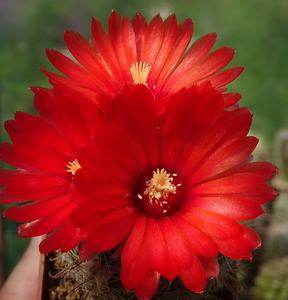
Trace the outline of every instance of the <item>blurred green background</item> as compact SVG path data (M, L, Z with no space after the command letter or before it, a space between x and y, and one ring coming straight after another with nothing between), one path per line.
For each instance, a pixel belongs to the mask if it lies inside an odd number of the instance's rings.
M74 29L89 39L90 21L92 16L99 19L106 25L108 17L112 9L132 17L136 12L140 12L149 20L158 12L164 18L175 12L179 21L191 17L195 24L194 39L210 32L218 32L218 38L216 47L229 46L238 49L235 58L229 66L240 65L247 67L245 71L236 81L229 85L230 91L242 93L243 97L240 104L251 108L254 114L252 133L262 140L265 155L273 161L273 144L277 132L288 125L288 0L165 0L147 0L143 1L133 0L41 0L0 0L0 86L1 124L4 120L13 118L13 114L17 110L33 112L32 93L26 89L30 86L50 86L45 76L38 68L54 70L44 53L44 48L53 48L64 51L63 32L67 29ZM5 220L4 226L5 230L4 240L5 248L10 250L5 252L5 269L6 275L11 271L26 245L27 241L17 238L17 224ZM8 141L7 137L1 125L0 133L1 141Z

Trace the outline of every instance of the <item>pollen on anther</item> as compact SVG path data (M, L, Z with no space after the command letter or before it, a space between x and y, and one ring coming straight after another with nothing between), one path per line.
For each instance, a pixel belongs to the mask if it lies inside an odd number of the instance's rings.
M153 172L153 176L150 180L146 181L147 188L144 192L144 195L148 195L151 204L155 203L158 204L158 200L161 198L166 199L170 193L175 194L176 192L176 186L172 183L173 179L174 178L169 176L171 175L164 170L166 169L160 169L162 170L157 169L157 170ZM162 200L161 202L162 204L166 204L167 202Z
M147 79L151 68L146 62L142 63L141 61L139 62L132 63L131 67L130 68L130 72L132 76L133 80L135 84L146 84Z
M75 175L76 171L81 168L81 167L77 159L76 158L73 162L69 162L66 166L68 169L65 171L72 173L72 175Z

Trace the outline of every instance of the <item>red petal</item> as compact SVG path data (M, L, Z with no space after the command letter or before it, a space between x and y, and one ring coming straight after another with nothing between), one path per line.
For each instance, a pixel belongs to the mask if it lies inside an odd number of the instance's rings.
M204 257L198 256L198 258L200 261L205 270L207 278L214 278L218 277L219 273L219 264L217 258L211 257Z
M253 188L241 193L241 196L249 199L252 200L261 205L270 201L277 197L279 194L271 187L266 184L259 184L254 188Z
M5 189L0 189L0 203L3 204L8 204L19 203L23 202L23 199L17 198L6 193ZM2 173L2 169L0 173L0 174Z
M46 146L40 143L32 138L23 136L17 136L17 144L15 147L15 151L18 157L27 164L40 171L57 175L65 177L70 177L70 175L67 171L67 166L68 162L64 159L52 148Z
M143 238L146 227L147 220L145 214L138 219L138 220L128 237L127 242L126 242L122 251L121 257L121 261L124 268L129 267L139 255L144 255L145 251L143 254L141 248L141 247L143 243Z
M132 199L127 197L120 196L110 197L102 196L98 196L96 197L87 197L84 199L79 201L79 206L85 210L96 212L106 211L134 205L134 203Z
M156 47L154 45L153 49L158 51L154 51L153 54L157 54L157 57L153 56L153 60L150 60L151 64L150 65L152 68L149 74L147 82L148 86L153 90L157 81L170 53L172 47L175 42L177 35L178 28L177 24L177 20L175 15L170 15L164 22L164 28L161 28L160 32L164 34L158 37L157 33L153 33L156 38L157 36L157 42ZM144 48L147 44L143 44ZM142 59L145 61L146 57ZM153 18L158 18L157 16ZM147 40L147 35L146 38Z
M221 126L215 123L215 127L210 128L210 125L214 123L223 114L223 105L220 94L210 87L205 92L201 93L200 87L194 86L188 89L184 89L169 97L169 104L166 109L169 114L163 129L163 160L165 165L174 164L180 165L181 173L185 171L185 165L188 159L192 156L194 165L197 165L198 160L202 158L224 134L226 129L221 131L223 125L230 124L225 120ZM193 143L186 142L193 139ZM198 128L197 132L194 128Z
M192 207L183 207L180 209L188 213L182 214L181 215L186 221L193 224L199 229L203 231L211 237L216 236L222 239L232 238L236 238L243 235L243 230L239 223L232 219L226 216L221 215L201 208Z
M67 204L65 208L63 208L56 214L47 216L37 221L32 222L27 224L23 224L19 226L18 236L19 234L19 236L24 238L46 234L52 231L61 224L61 223L66 221L71 212L76 206L75 204Z
M161 272L167 265L167 247L165 238L163 233L159 225L157 220L153 218L148 218L147 223L145 234L143 240L143 251L146 255L149 266L156 271Z
M97 55L109 72L112 80L118 89L122 88L124 81L122 73L117 56L113 47L110 39L108 35L99 20L93 18L91 25L91 43L96 55Z
M43 200L49 198L56 197L67 193L68 186L71 184L71 181L65 178L61 177L47 175L41 174L18 174L20 175L15 175L7 185L6 192L16 197L21 198L25 200Z
M109 251L115 247L126 238L133 228L140 216L140 214L136 212L128 214L129 215L109 224L102 225L92 230L86 241L88 245L93 251L98 252Z
M132 87L132 89L126 89L124 93L119 94L119 97L115 98L112 104L116 114L122 125L128 141L141 167L144 168L149 163L154 167L159 161L158 155L159 151L159 126L160 126L156 108L155 99L150 90L144 85L137 85ZM150 122L146 122L148 118Z
M93 51L89 43L85 40L83 36L76 32L72 31L66 31L64 35L64 39L66 44L68 48L71 53L76 59L85 69L89 71L89 72L93 78L93 82L99 86L103 91L110 92L118 92L110 78L111 76L105 65L102 64Z
M249 240L247 240L245 235L242 236L236 239L226 240L222 240L214 238L214 240L217 244L221 253L231 258L236 259L252 259L252 256L251 251L258 247L259 247L259 238L257 235L257 247L251 244ZM255 233L252 239L256 236ZM252 237L251 235L249 239Z
M163 22L159 14L152 19L150 23L147 27L144 35L143 38L139 60L139 61L146 62L154 69L154 63L157 62L156 58L163 44L163 33L164 29Z
M175 91L183 87L188 87L195 83L195 78L190 78L187 82L187 76L195 66L200 60L204 58L206 54L210 51L214 44L215 44L217 35L215 33L211 33L204 36L199 39L195 42L193 44L189 50L171 76L165 85L170 85L173 91ZM179 82L178 88L174 89L175 82Z
M205 269L204 269L202 264L195 254L194 261L194 262L190 270L186 270L182 269L179 274L179 276L183 282L186 287L192 291L193 291L197 293L203 293L207 282Z
M234 105L236 105L238 101L242 98L242 95L238 93L225 93L227 94L223 94L224 100L224 106L225 108L229 108L233 106Z
M278 170L277 167L268 162L253 162L251 163L241 164L234 167L224 173L221 174L221 177L227 176L231 174L242 173L251 173L257 175L262 178L262 182L266 182L270 180L275 174Z
M81 169L78 169L74 176L74 181L75 185L83 195L90 197L93 196L108 197L113 196L111 197L116 197L120 196L124 197L131 194L130 184L120 178L115 177L111 175L98 173L96 179L89 174L85 172ZM102 178L100 178L102 174Z
M216 257L218 254L218 248L216 243L211 239L209 235L205 233L193 225L194 224L189 223L182 218L176 215L175 214L172 218L175 224L182 232L186 237L186 238L189 242L191 247L191 250L197 254L202 256L205 257Z
M254 249L256 249L260 247L261 245L261 241L259 236L256 231L249 227L244 225L245 224L241 224L244 231L244 235L243 236L253 248Z
M130 153L126 151L121 153L122 147L123 144L127 146L127 143L123 143L123 135L122 138L122 143L118 144L116 148L120 159L120 163L118 160L116 165L111 158L111 156L107 155L108 149L105 154L103 150L98 147L85 147L79 150L77 157L80 164L83 169L88 172L96 179L95 175L97 176L99 172L101 177L103 173L115 177L118 181L122 180L124 185L126 181L134 183L134 178L132 177L135 173L130 174L130 172L125 170L125 165L123 161L123 167L119 167L119 162L121 165L121 159L123 154L123 160L125 155L125 161L127 165L127 157L128 153L134 154L130 150ZM134 162L131 157L131 164ZM137 165L137 170L139 170L139 166ZM125 150L130 148L126 147ZM137 164L136 160L135 164Z
M60 88L66 88L68 87L73 90L81 92L86 95L88 95L92 100L95 96L95 90L90 89L82 85L78 81L70 79L67 78L55 73L43 69L39 69L48 77L49 77L49 81L52 85L57 87ZM97 90L96 88L96 92L102 92L101 90Z
M149 268L147 263L146 256L139 253L137 254L139 254L134 261L130 265L126 267L122 266L120 275L120 279L124 287L128 290L133 288L141 283L144 279L146 275Z
M108 155L106 159L102 155L103 162L107 162L107 167L109 171L111 164L116 165L112 162L117 160L117 164L121 168L123 174L123 169L126 173L124 177L131 176L133 183L135 178L137 178L141 173L141 169L139 165L138 158L134 153L130 145L131 141L125 138L123 138L125 134L119 119L111 118L109 124L109 128L106 134L110 137L106 139L107 145L104 152ZM129 164L128 166L127 162L127 157L130 157ZM117 170L113 170L113 173L118 174ZM104 144L102 151L103 153ZM110 161L109 163L106 161ZM112 168L115 169L115 167Z
M114 209L111 211L105 214L102 218L98 220L98 226L101 226L112 223L112 222L116 222L119 220L129 216L132 214L134 215L134 212L138 212L140 210L136 207L134 206L131 206L127 207L122 207L118 209ZM137 215L139 215L138 213Z
M144 278L139 285L138 285L134 287L134 291L137 297L142 300L149 300L155 293L158 287L158 286L160 275L159 273L149 268Z
M230 197L225 195L214 196L210 197L196 197L186 202L187 205L195 207L200 207L220 214L221 215L228 216L233 219L238 220L248 220L253 219L264 213L264 212L260 205L250 200L246 199L242 197Z
M193 31L193 24L190 18L182 22L178 25L178 29L177 36L173 45L170 50L170 54L167 58L157 82L155 84L155 88L154 92L158 98L166 96L170 89L170 86L163 86L179 63L179 60L184 53L192 37ZM182 85L180 88L184 86Z
M133 27L135 33L136 43L137 57L137 61L140 61L141 59L141 55L143 40L145 33L147 29L147 22L144 16L139 13L135 13L137 14L132 18L131 23Z
M1 143L0 146L0 156L3 161L8 164L20 169L27 170L36 170L30 166L22 161L23 160L20 160L15 152L14 145L7 143Z
M200 181L209 179L209 178L227 170L232 167L245 161L249 157L259 141L253 136L249 137L243 138L231 143L223 148L221 147L215 150L216 145L206 157L202 160L197 169L190 170L190 172L186 174L190 177L193 172L193 184L200 182Z
M5 210L4 215L5 216L14 221L21 222L30 222L47 216L56 213L61 210L63 206L65 206L70 199L68 194L52 199L43 200L31 203L20 206L10 207Z
M1 169L0 176L0 185L5 186L9 185L9 184L11 180L15 175L26 174L28 174L23 170L7 170Z
M226 85L233 81L234 80L244 71L244 67L239 66L235 66L237 67L230 68L226 70L222 71L217 74L210 77L209 80L213 86L217 87L221 87Z
M123 77L125 81L131 81L131 75L128 69L131 67L132 63L136 62L136 46L135 35L131 23L127 17L123 17L114 11L110 15L108 23L110 38L112 44L117 57L118 57L118 61L121 68Z
M193 258L193 254L189 248L189 244L187 240L183 236L181 232L174 224L169 218L164 218L157 221L161 229L166 242L167 248L167 261L169 261L169 266L167 265L165 269L162 270L161 274L165 277L171 281L178 275L180 268L189 269L192 264Z
M81 236L79 234L79 229L71 225L70 225L69 221L66 221L61 224L47 237L40 243L39 248L40 252L43 253L48 253L60 249L62 253L69 251L76 247L82 240Z
M46 145L46 147L53 148L61 155L68 159L75 156L75 150L72 146L70 142L61 135L57 129L47 122L41 118L26 113L18 112L15 115L15 119L23 135L28 136Z
M205 182L194 187L189 189L189 195L197 195L195 196L207 195L207 196L211 195L215 196L223 194L235 194L240 193L255 187L262 182L262 178L260 176L249 173L241 173L239 174L232 174L232 175Z
M64 55L60 52L56 50L51 49L47 49L46 54L48 58L55 67L62 73L73 80L75 80L80 85L86 88L92 89L100 92L101 90L95 82L96 81L94 76L82 67L80 66L69 58ZM51 72L47 71L43 71L50 77ZM68 81L69 83L73 83L69 80Z

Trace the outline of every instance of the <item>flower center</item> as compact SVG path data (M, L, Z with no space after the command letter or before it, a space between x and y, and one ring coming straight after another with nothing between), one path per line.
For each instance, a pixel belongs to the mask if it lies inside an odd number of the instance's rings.
M160 218L172 215L175 210L181 205L182 201L179 193L180 191L181 185L178 179L178 175L168 173L163 167L160 171L157 167L157 171L153 171L153 175L151 179L145 181L145 186L140 189L142 192L137 195L139 205L143 212L148 215L155 218Z
M81 168L81 167L77 159L76 159L72 162L70 162L66 165L68 169L67 168L67 172L69 172L73 174L71 175L75 175L76 171Z
M177 187L172 184L173 179L172 175L170 178L170 173L168 173L163 169L159 170L157 167L157 172L153 171L153 175L152 179L151 179L146 182L147 186L146 190L144 191L144 195L148 195L151 204L153 204L153 201L157 203L160 198L166 199L168 197L169 193L176 193L176 188Z
M133 80L135 84L146 84L147 79L151 68L146 62L142 63L140 60L140 62L132 63L131 67L130 68L130 72L132 76Z

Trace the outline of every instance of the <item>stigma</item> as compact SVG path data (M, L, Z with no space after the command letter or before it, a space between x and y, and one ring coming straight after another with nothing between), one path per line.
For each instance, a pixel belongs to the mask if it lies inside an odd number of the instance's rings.
M163 202L166 202L165 199L167 199L170 193L175 194L178 187L173 184L173 176L164 169L162 168L160 171L157 167L157 171L153 171L153 176L150 180L146 181L147 188L145 190L143 194L148 196L149 198L150 204L156 203L157 204L166 204ZM164 201L163 200L159 202L160 198L164 199Z
M76 171L81 168L81 167L77 159L76 158L73 162L69 162L66 166L68 169L65 171L72 173L72 175L75 175Z
M146 62L142 63L141 61L139 62L132 63L131 67L130 68L130 72L132 76L133 80L135 84L146 84L147 80L151 67Z

